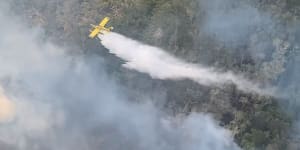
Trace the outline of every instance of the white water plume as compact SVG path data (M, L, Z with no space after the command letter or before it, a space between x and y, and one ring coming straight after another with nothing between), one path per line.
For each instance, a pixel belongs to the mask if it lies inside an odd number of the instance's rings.
M209 68L196 64L187 63L167 53L159 48L147 45L131 39L117 33L111 33L103 35L99 35L102 44L112 53L126 61L126 62L123 66L129 69L132 69L140 72L149 74L152 78L163 79L170 79L175 80L186 79L190 79L200 84L209 86L211 85L215 85L219 86L228 83L234 83L239 90L246 92L252 92L257 93L263 95L273 95L275 89L267 88L261 88L260 85L243 78L242 76L233 74L232 72L226 72L222 73L218 72L213 68Z

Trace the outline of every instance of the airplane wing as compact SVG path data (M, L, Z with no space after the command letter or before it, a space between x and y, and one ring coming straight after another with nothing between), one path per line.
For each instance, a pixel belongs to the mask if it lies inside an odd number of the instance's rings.
M109 22L110 18L109 17L105 17L100 23L99 26L104 27L105 27L105 25Z
M113 27L106 28L105 25L109 22L110 18L109 17L105 17L100 23L99 26L91 25L93 28L94 29L90 30L90 32L89 37L93 39L95 37L99 34L104 34L109 32L114 29L113 28Z
M97 36L100 31L100 29L96 28L90 33L89 37L91 38L95 38L93 37Z

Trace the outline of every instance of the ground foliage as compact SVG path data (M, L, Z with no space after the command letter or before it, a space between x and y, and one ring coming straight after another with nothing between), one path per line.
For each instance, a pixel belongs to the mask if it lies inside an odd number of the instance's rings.
M88 55L99 55L105 58L109 73L124 86L124 90L130 94L132 100L139 101L146 95L153 98L155 103L164 103L162 109L174 115L188 114L192 112L206 112L214 114L215 118L219 120L221 125L232 131L238 144L245 149L268 149L272 150L293 149L297 140L290 138L289 132L293 121L299 115L295 111L298 107L297 100L300 94L298 86L299 80L297 76L299 67L299 48L297 44L300 40L300 31L294 27L298 25L300 3L296 0L277 0L273 1L265 0L244 0L240 2L251 6L258 10L267 12L274 21L252 28L242 41L233 41L229 44L218 40L213 36L205 34L201 27L205 23L206 11L201 9L205 0L50 0L46 1L34 0L27 0L21 1L15 0L13 7L16 13L23 14L23 19L33 26L40 26L45 29L45 35L58 44L67 45L75 44L74 51ZM90 23L95 24L105 16L111 16L115 31L148 44L154 45L163 48L174 55L190 62L213 66L221 70L230 70L262 83L268 83L281 88L287 93L288 97L283 98L288 104L277 98L244 93L237 90L234 85L228 85L221 88L201 86L190 81L165 81L153 80L149 76L119 67L122 61L106 53L98 42L87 38ZM253 53L262 49L267 57L256 57ZM290 108L288 112L282 109Z

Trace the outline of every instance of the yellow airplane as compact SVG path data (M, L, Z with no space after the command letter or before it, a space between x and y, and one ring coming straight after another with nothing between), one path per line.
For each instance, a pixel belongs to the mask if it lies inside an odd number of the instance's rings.
M109 17L105 17L100 23L98 26L92 24L90 25L94 28L91 30L90 31L89 37L92 38L93 38L99 34L99 33L104 34L109 32L114 29L112 28L114 27L110 27L106 28L105 25L109 22L110 18Z

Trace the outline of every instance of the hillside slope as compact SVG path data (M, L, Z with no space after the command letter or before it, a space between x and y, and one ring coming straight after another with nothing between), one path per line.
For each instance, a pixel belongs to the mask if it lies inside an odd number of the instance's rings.
M22 1L14 0L12 8L18 14L22 14L23 20L31 26L39 26L45 30L45 37L61 45L75 45L70 48L74 54L97 55L105 59L107 70L111 76L124 86L124 91L128 92L132 101L141 101L145 95L152 98L155 103L164 104L161 109L175 116L185 115L194 112L206 112L211 113L219 120L221 125L232 131L238 144L245 149L297 149L300 143L289 133L293 124L297 121L300 90L299 86L300 56L300 38L299 21L300 3L296 0L243 0L239 2L232 0L123 0L51 0L47 1L33 0L26 0ZM187 61L217 68L221 71L231 71L242 74L251 79L264 84L270 84L279 88L283 98L263 96L245 93L236 89L235 85L227 85L221 88L202 86L190 81L164 81L151 79L149 76L125 69L121 67L122 61L107 53L97 40L88 39L89 24L95 24L105 16L111 16L115 31L148 44L163 48L172 54Z

